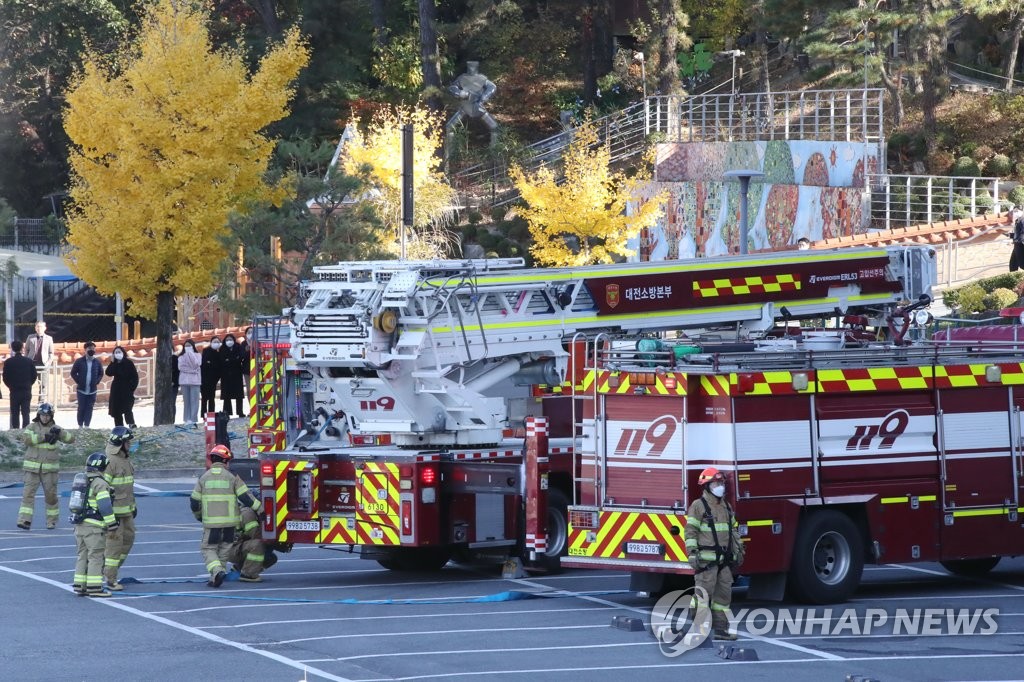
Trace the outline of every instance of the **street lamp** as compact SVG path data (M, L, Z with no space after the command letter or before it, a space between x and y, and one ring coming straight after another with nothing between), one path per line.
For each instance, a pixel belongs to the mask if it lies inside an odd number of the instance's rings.
M646 80L645 61L645 56L642 51L638 51L633 54L634 61L639 62L641 68L643 97L646 102L647 96Z
M756 170L729 170L722 175L728 180L735 179L739 181L740 187L739 250L740 254L748 254L747 240L748 236L748 195L749 185L751 178L760 177L764 176L763 172Z

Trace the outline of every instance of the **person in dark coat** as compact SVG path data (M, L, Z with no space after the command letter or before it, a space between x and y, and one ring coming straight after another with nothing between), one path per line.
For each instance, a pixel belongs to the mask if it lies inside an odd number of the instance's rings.
M91 341L87 341L84 346L85 354L74 361L70 373L70 378L76 383L77 399L77 419L79 428L89 428L97 395L98 386L103 375L103 366L96 356L95 343Z
M10 400L10 429L28 428L29 418L32 389L38 375L34 362L21 354L23 346L22 341L14 340L10 345L12 355L3 363L2 376L2 381L8 388Z
M135 398L134 394L139 382L138 372L132 360L128 358L123 346L116 346L112 354L112 360L105 370L105 374L113 378L110 388L109 408L108 412L113 418L116 426L125 426L125 420L130 429L137 428L133 413Z
M223 359L219 352L222 344L219 337L215 336L211 339L210 345L202 351L200 395L200 415L205 415L210 412L215 412L216 387L223 375Z
M234 399L236 416L246 416L243 407L243 400L245 395L243 379L243 353L233 334L226 334L224 344L220 351L222 358L222 364L221 397L223 401L223 410L229 418L233 415L231 403Z

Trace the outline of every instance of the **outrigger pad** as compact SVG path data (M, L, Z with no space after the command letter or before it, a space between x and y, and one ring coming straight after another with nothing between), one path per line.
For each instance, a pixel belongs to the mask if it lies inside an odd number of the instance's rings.
M615 628L631 632L640 631L646 631L646 627L642 619L633 617L621 616L613 616L611 625Z
M511 557L503 564L502 578L507 580L524 578L526 574L523 568L522 560L518 557Z
M730 645L720 645L718 649L718 656L726 660L737 661L758 661L759 657L754 649Z

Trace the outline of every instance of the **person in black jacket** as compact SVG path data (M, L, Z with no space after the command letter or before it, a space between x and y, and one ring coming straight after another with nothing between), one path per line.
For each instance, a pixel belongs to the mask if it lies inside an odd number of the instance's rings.
M103 366L96 356L95 343L91 341L87 341L84 346L85 354L74 361L70 373L70 378L75 382L77 391L77 420L79 428L89 428L97 395L97 389L103 374Z
M221 397L223 401L223 410L230 419L232 414L231 400L235 402L235 413L239 416L246 416L243 407L243 399L245 395L243 381L243 357L234 335L229 333L225 336L224 343L220 351L222 363Z
M200 395L200 418L210 412L215 412L216 387L222 377L223 369L223 359L219 352L221 345L220 337L214 336L211 340L210 345L202 351Z
M14 340L10 345L12 355L3 363L2 381L8 388L10 399L10 429L28 428L29 423L29 417L32 389L38 375L35 365L31 360L21 355L23 345L22 341Z
M124 426L127 419L128 428L133 429L137 428L133 413L135 398L134 394L139 382L139 376L133 361L129 359L123 347L118 345L113 352L111 361L104 373L113 378L110 388L109 408L108 412L113 418L116 426Z

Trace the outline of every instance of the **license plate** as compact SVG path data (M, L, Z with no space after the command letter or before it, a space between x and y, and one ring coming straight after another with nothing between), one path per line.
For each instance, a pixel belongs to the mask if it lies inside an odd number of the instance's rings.
M659 555L663 553L661 545L656 543L630 542L626 542L626 552L629 554L636 554Z
M286 530L291 531L320 531L320 525L319 521L286 521Z

